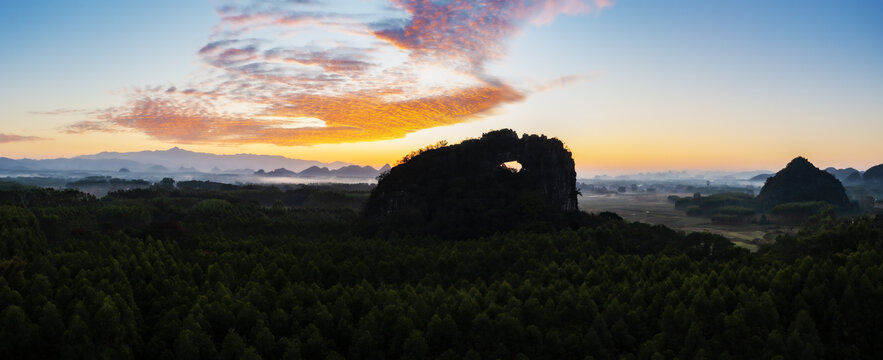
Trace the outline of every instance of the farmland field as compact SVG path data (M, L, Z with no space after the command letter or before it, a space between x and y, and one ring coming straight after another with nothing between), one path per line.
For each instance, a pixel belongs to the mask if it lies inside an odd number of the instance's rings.
M735 225L715 224L711 222L709 218L688 216L681 210L675 209L673 203L667 200L669 193L660 193L656 194L613 194L580 196L579 201L579 206L582 211L593 213L608 211L616 213L628 221L634 221L652 224L659 224L667 226L673 229L688 232L701 232L705 231L722 235L733 241L737 245L755 251L758 245L773 242L776 236L788 232L796 231L797 227L789 227L778 225L761 225L757 224ZM688 196L691 194L673 194L681 196Z

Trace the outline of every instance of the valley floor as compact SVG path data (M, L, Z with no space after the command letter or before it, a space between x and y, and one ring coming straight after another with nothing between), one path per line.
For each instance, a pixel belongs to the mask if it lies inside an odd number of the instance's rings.
M799 228L779 225L760 225L756 224L736 225L714 224L706 217L687 216L684 211L675 209L674 204L666 199L671 195L688 196L692 194L657 193L627 194L584 195L579 198L580 210L591 213L597 213L605 211L615 212L627 221L636 221L655 225L659 224L664 225L673 229L688 232L709 232L722 235L731 240L736 245L753 251L757 251L758 245L773 242L779 234L796 232Z

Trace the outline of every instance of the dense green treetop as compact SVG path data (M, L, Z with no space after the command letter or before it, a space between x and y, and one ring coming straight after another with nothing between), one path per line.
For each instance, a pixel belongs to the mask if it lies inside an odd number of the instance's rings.
M684 234L659 226L625 222L614 214L582 215L572 226L556 229L518 230L448 241L435 236L395 235L362 237L356 224L359 214L347 207L319 209L285 191L244 187L235 190L145 189L110 194L100 200L76 193L29 188L0 188L0 231L4 247L0 261L0 359L98 358L193 359L237 358L264 359L418 358L519 359L876 358L883 350L883 310L883 217L838 219L829 214L815 217L800 231L753 255L733 247L725 238L705 233ZM365 200L364 192L311 187L305 199L325 192ZM283 201L263 203L273 193Z

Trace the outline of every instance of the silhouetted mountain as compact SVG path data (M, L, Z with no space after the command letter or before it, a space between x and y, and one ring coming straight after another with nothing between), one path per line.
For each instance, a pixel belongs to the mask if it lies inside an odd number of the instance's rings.
M850 204L843 185L830 173L820 170L803 157L796 157L787 166L768 179L757 198L759 203L763 209L770 209L780 204L795 202L824 201L842 209L848 208Z
M284 168L280 168L269 172L264 173L265 176L286 177L292 177L297 175L297 173ZM256 173L254 174L261 175L257 173ZM261 172L264 170L260 170Z
M725 172L709 171L705 174L704 178L719 178L725 180L740 180L749 179L755 177L759 175L768 174L771 176L771 170L754 170L752 171L742 171L729 173Z
M158 165L154 165L147 168L147 171L152 172L168 172L171 170L164 166Z
M883 163L872 167L866 171L863 175L863 180L871 182L883 182Z
M173 169L183 167L187 168L194 167L201 171L209 171L213 166L224 169L247 168L284 168L299 171L311 166L324 166L332 168L337 168L351 164L341 162L324 163L318 161L287 158L282 156L261 155L247 154L223 155L195 152L174 147L166 150L131 152L122 153L118 152L104 152L92 155L79 156L73 159L120 159L133 161L148 165L161 165Z
M298 173L299 176L304 177L331 177L331 171L326 167L312 166Z
M131 171L129 169L125 168L121 168L117 171L120 173L130 173Z
M842 182L854 172L859 171L853 168L837 169L833 167L829 167L825 169L825 171L835 176L838 180Z
M538 229L558 226L571 214L578 214L577 202L576 177L572 156L560 140L536 135L525 135L520 138L514 131L506 129L486 133L479 139L466 140L456 145L439 144L411 154L403 162L381 176L366 205L364 213L369 227L377 226L380 232L419 233L432 233L448 238L462 238L515 229ZM519 172L502 166L510 161L517 161L523 166Z
M862 182L862 176L860 172L858 171L854 171L842 181L845 184L857 184Z
M0 157L0 170L29 170L30 168L23 164L22 164L20 160L16 160L4 157Z
M377 170L370 166L365 166L363 167L355 165L349 165L336 170L332 171L333 175L337 177L369 178L378 176L380 172Z
M769 178L775 175L773 174L759 174L749 179L749 181L765 181Z
M2 158L0 161L0 169L11 170L44 170L77 171L89 170L98 171L117 171L121 168L135 168L143 166L137 162L123 159L93 159L63 158L36 160L34 159L14 159Z
M282 168L267 172L262 169L252 174L262 176L293 177L320 178L354 178L373 179L380 175L381 171L377 170L370 166L364 166L350 165L334 170L330 170L326 167L312 166L298 173ZM388 165L385 166L388 170Z

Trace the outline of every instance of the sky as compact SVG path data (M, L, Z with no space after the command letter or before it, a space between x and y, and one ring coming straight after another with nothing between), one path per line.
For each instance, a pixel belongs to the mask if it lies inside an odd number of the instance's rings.
M820 167L853 167L862 170L883 162L883 20L883 0L719 1L695 0L397 0L89 1L58 1L3 1L0 10L0 156L15 158L55 158L109 151L161 150L175 147L222 154L251 153L378 166L395 162L411 151L444 139L452 144L500 128L560 138L573 153L579 175L670 170L776 170L800 154Z

